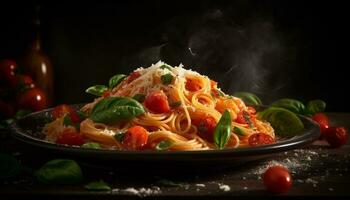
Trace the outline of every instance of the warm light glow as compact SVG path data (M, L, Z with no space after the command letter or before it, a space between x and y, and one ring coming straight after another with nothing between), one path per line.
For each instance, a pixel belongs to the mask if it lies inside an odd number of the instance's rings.
M36 100L39 101L41 100L41 96L40 95L36 95Z
M47 67L45 63L42 63L41 66L42 71L45 75L46 74L47 68Z

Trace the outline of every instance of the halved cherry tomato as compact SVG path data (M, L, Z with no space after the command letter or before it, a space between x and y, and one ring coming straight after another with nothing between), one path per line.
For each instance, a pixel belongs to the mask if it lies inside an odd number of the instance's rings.
M36 88L31 88L33 89L26 90L20 94L17 98L17 107L23 109L28 109L34 111L38 111L43 109L47 107L47 103L46 96L40 89Z
M253 123L253 120L254 118L251 113L250 113L246 111L240 111L237 115L237 117L235 121L238 123L242 124L246 124Z
M212 89L217 87L217 82L216 82L212 80L210 80L211 85L211 89Z
M250 135L248 139L248 142L250 146L254 146L265 145L274 143L274 139L269 135L262 133L253 133L255 134Z
M14 79L11 84L13 88L17 89L18 90L34 88L35 86L33 81L31 77L27 75L16 75Z
M7 60L1 60L0 63L0 81L3 80L6 82L10 83L14 80L16 72L17 66L16 62L15 61L6 59Z
M141 149L147 144L148 138L148 133L146 129L141 126L134 126L130 128L129 128L125 134L122 143L124 148L128 150L137 150Z
M81 120L75 109L74 109L68 105L64 104L63 104L56 106L51 112L51 113L54 119L55 119L65 116L63 115L68 115L73 123L79 123Z
M312 116L312 119L319 124L321 132L321 138L325 137L324 136L324 133L329 126L329 120L327 116L323 113L316 113L316 114Z
M268 168L268 169L263 175L263 180L264 184L268 190L274 193L284 193L288 191L291 188L292 184L292 178L288 170L288 169L285 168L281 166L275 166Z
M254 107L248 106L247 108L247 112L251 114L255 114L256 113L256 109Z
M170 111L170 108L169 103L166 96L163 91L156 91L154 92L153 92L148 95L147 96L144 102L146 108L155 113L166 113Z
M127 79L127 83L130 83L134 80L141 76L141 73L137 71L136 72L132 72L128 77Z
M213 142L213 136L214 130L216 126L216 122L214 118L210 117L205 117L207 118L201 118L193 119L192 122L197 128L199 133L199 136L205 139L210 142Z
M330 127L324 131L324 136L326 140L329 144L331 147L336 148L346 144L347 143L348 137L347 129L343 127Z
M186 82L185 88L190 91L193 92L197 91L201 89L201 87L200 83L198 79L187 79Z
M57 138L56 143L61 144L71 145L75 145L82 146L80 145L84 144L84 140L82 135L74 130L70 129L65 129Z

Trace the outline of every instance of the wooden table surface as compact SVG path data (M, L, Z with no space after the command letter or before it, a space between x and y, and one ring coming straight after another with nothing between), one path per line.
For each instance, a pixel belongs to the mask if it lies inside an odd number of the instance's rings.
M266 159L230 167L220 166L213 168L186 169L182 168L168 171L166 166L163 170L149 168L141 163L139 166L121 169L115 166L101 165L93 162L78 162L82 168L85 180L81 185L41 185L33 177L31 172L37 169L50 159L61 158L68 158L49 153L44 150L31 147L2 134L0 152L10 153L20 160L27 170L14 180L0 182L0 197L23 199L91 199L95 198L114 199L152 199L156 198L167 199L179 197L184 198L204 198L217 199L231 197L231 199L243 199L247 198L262 199L267 199L283 197L300 198L306 197L318 199L322 197L333 199L350 198L350 147L349 143L341 148L331 149L323 142L317 141L312 144L302 148L276 154ZM261 179L261 175L267 167L278 164L283 165L291 171L293 179L293 186L289 192L281 195L274 195L266 191ZM103 179L113 190L97 192L84 190L84 185L90 181ZM329 113L331 124L344 126L350 129L350 114L342 113ZM170 187L161 183L162 180L170 180L181 185Z

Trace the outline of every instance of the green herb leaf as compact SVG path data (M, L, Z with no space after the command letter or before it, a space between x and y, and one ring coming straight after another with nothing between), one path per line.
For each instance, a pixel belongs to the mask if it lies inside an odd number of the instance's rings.
M6 154L0 153L0 181L3 180L8 180L13 178L17 176L21 171L21 166L19 161L14 157L10 155Z
M145 100L146 95L144 94L135 94L132 98L136 100L141 103Z
M304 114L308 114L312 115L319 112L323 112L324 111L326 107L326 103L324 101L317 99L318 100L313 100L308 102L306 108L306 113Z
M46 184L74 184L79 183L83 180L83 175L80 167L74 160L62 159L56 159L48 162L41 167L35 174L39 182Z
M144 113L145 111L142 105L137 101L131 98L125 97L107 97L96 104L92 110L90 118L95 122L101 123L110 124L116 123L122 121L130 120L137 116L138 116Z
M156 145L156 150L161 151L167 150L168 149L172 146L172 142L168 140L164 140L160 142Z
M125 137L125 133L121 132L116 134L115 133L114 138L120 142L122 142L123 141Z
M216 146L220 149L223 149L227 143L230 136L231 130L231 118L230 113L226 110L225 110L214 130L214 142Z
M178 102L174 102L169 105L173 108L176 108L180 106L181 106L181 102L179 100Z
M234 133L240 136L245 136L246 135L243 130L235 126L233 130Z
M271 107L261 112L258 112L258 117L267 121L270 122L275 131L276 135L284 137L285 136L293 136L297 134L300 131L304 129L304 126L302 122L298 117L297 115L287 109L275 107Z
M99 143L93 142L87 142L89 143L85 143L80 147L84 148L97 149L101 149L101 145Z
M165 64L159 67L162 69L168 69L170 72L172 69L172 67L168 65Z
M232 95L241 99L247 104L252 105L262 105L262 102L255 94L247 92L237 92Z
M85 112L78 110L77 113L80 119L83 120L87 118L88 116Z
M254 125L251 119L251 117L248 112L244 111L243 112L243 116L245 120L248 124L250 128L254 128Z
M109 83L109 88L111 89L117 86L117 84L118 86L120 82L124 80L127 76L123 74L117 74L110 78Z
M166 179L162 179L158 181L157 182L157 183L163 186L172 187L183 187L184 185L185 184L180 182L176 182Z
M100 191L111 190L111 187L106 183L102 180L98 181L95 181L91 182L84 186L85 189L89 190Z
M305 107L303 103L297 100L293 99L283 98L285 99L280 99L272 103L271 106L276 107L284 108L288 110L297 114L303 114L305 110Z
M173 76L169 73L168 74L162 75L161 78L162 83L165 85L171 84L173 80Z
M92 86L85 90L87 91L84 92L97 96L102 96L103 93L108 90L108 89L109 88L104 85L94 85L96 86Z
M65 115L63 121L63 125L68 126L74 126L73 122L72 122L70 117L68 116L70 115Z

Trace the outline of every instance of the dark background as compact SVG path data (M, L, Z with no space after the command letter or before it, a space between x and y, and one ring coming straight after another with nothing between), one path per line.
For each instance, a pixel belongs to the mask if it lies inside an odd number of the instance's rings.
M115 2L109 1L70 2L62 1L44 2L36 1L24 3L15 1L11 3L0 3L0 58L11 58L20 61L31 39L35 4L40 6L41 31L44 51L50 58L55 71L55 103L77 103L91 101L92 97L84 93L85 88L95 84L105 84L111 76L117 73L128 73L136 67L142 66L146 67L160 59L172 65L182 63L187 67L206 74L219 82L219 86L226 92L249 91L258 94L266 104L278 98L287 97L299 99L305 101L318 98L327 101L328 111L350 111L347 101L348 81L345 44L347 19L346 5L339 2L285 1L132 1Z

